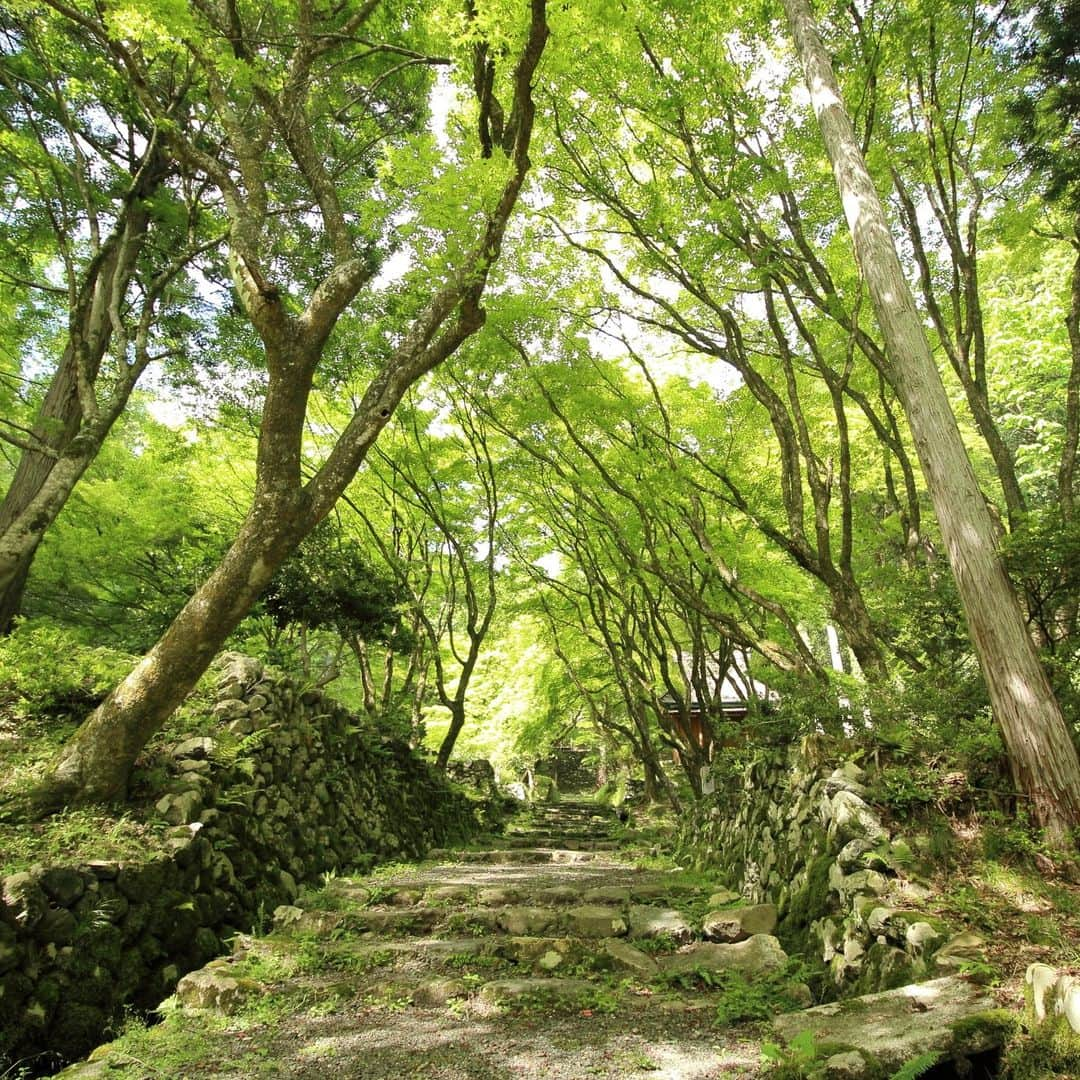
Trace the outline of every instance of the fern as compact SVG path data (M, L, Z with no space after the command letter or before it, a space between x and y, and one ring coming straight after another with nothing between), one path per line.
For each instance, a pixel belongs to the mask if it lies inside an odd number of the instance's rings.
M936 1052L927 1052L905 1063L897 1072L893 1074L890 1080L916 1080L939 1062L940 1054Z

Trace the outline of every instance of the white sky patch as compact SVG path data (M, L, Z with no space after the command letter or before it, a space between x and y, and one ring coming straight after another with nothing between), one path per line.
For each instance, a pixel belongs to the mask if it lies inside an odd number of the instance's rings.
M552 551L542 556L534 561L534 565L538 567L549 577L553 579L559 578L564 568L564 560L562 554L556 551Z

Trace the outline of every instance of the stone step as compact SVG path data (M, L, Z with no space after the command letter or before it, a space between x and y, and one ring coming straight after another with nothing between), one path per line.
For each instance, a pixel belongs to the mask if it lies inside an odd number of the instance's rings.
M429 857L436 860L447 860L465 863L509 864L519 863L538 864L575 864L610 860L609 852L604 850L592 851L557 848L523 847L519 848L498 848L475 850L458 850L436 849L429 853Z
M622 846L619 842L609 839L585 837L575 838L545 834L528 835L518 834L503 838L503 845L514 848L542 848L566 850L591 850L616 851Z

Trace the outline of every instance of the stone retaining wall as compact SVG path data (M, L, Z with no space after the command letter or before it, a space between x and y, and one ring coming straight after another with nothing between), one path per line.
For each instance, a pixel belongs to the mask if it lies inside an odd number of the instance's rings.
M24 1059L35 1072L91 1049L126 1006L150 1008L171 992L179 977L223 951L227 937L268 920L277 905L294 901L302 884L341 868L368 867L379 859L421 857L428 848L466 838L476 827L471 805L452 790L441 775L401 743L383 738L342 707L245 657L230 654L221 663L213 734L187 737L171 748L171 765L155 809L170 825L161 851L141 862L36 867L0 881L0 1071Z
M721 870L731 886L753 903L775 902L780 918L778 932L788 951L818 958L827 965L839 995L864 994L962 970L982 959L982 942L973 934L955 934L939 919L923 910L932 893L916 874L917 859L908 844L885 829L877 812L866 802L865 772L851 762L837 768L825 763L822 749L812 737L798 747L770 752L750 766L739 791L719 791L701 800L680 830L678 845L680 857Z

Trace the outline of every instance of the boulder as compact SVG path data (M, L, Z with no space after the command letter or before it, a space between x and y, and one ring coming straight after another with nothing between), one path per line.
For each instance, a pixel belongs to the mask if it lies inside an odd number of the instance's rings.
M39 923L48 909L47 897L39 885L38 879L30 873L20 872L4 878L0 884L0 895L4 904L8 909L8 914L21 929L31 929Z
M567 910L566 915L567 924L571 933L581 937L595 938L623 937L627 932L627 926L619 909L598 905L583 905Z
M262 989L255 980L237 978L228 974L220 966L212 965L183 976L177 985L175 993L179 1001L187 1008L215 1011L227 1015L235 1013L249 996Z
M616 966L645 979L649 979L655 976L659 969L658 963L655 959L621 939L614 938L605 940L602 947L604 954L611 958Z
M204 736L192 737L181 741L172 748L171 756L176 760L184 759L203 760L208 759L216 747L216 743L214 739Z
M815 1044L835 1043L850 1049L845 1052L858 1052L887 1076L902 1067L906 1062L927 1053L936 1052L944 1057L963 1056L994 1050L1003 1043L1000 1024L978 1022L983 1015L997 1016L996 1003L982 988L953 976L779 1015L773 1022L774 1033L787 1043L804 1031L810 1031Z
M646 938L669 937L678 945L686 944L694 938L693 930L681 913L675 910L643 905L633 905L629 912L629 934L631 938Z
M703 919L702 930L705 937L710 940L732 943L744 940L756 934L772 934L776 928L778 919L777 906L772 904L762 904L751 906L709 912Z
M463 980L452 978L440 978L422 984L413 991L412 998L412 1005L419 1007L440 1007L445 1005L453 999L467 996L468 990Z
M759 933L739 943L728 944L718 943L697 943L659 961L661 969L667 973L679 973L703 970L715 972L735 971L745 976L751 976L784 968L788 958L777 938Z
M530 907L510 907L499 913L497 921L498 927L508 934L521 936L544 933L555 921L555 914L551 909Z
M67 867L54 867L46 870L39 879L40 886L55 903L62 907L69 907L82 896L86 888L86 881L80 871Z

